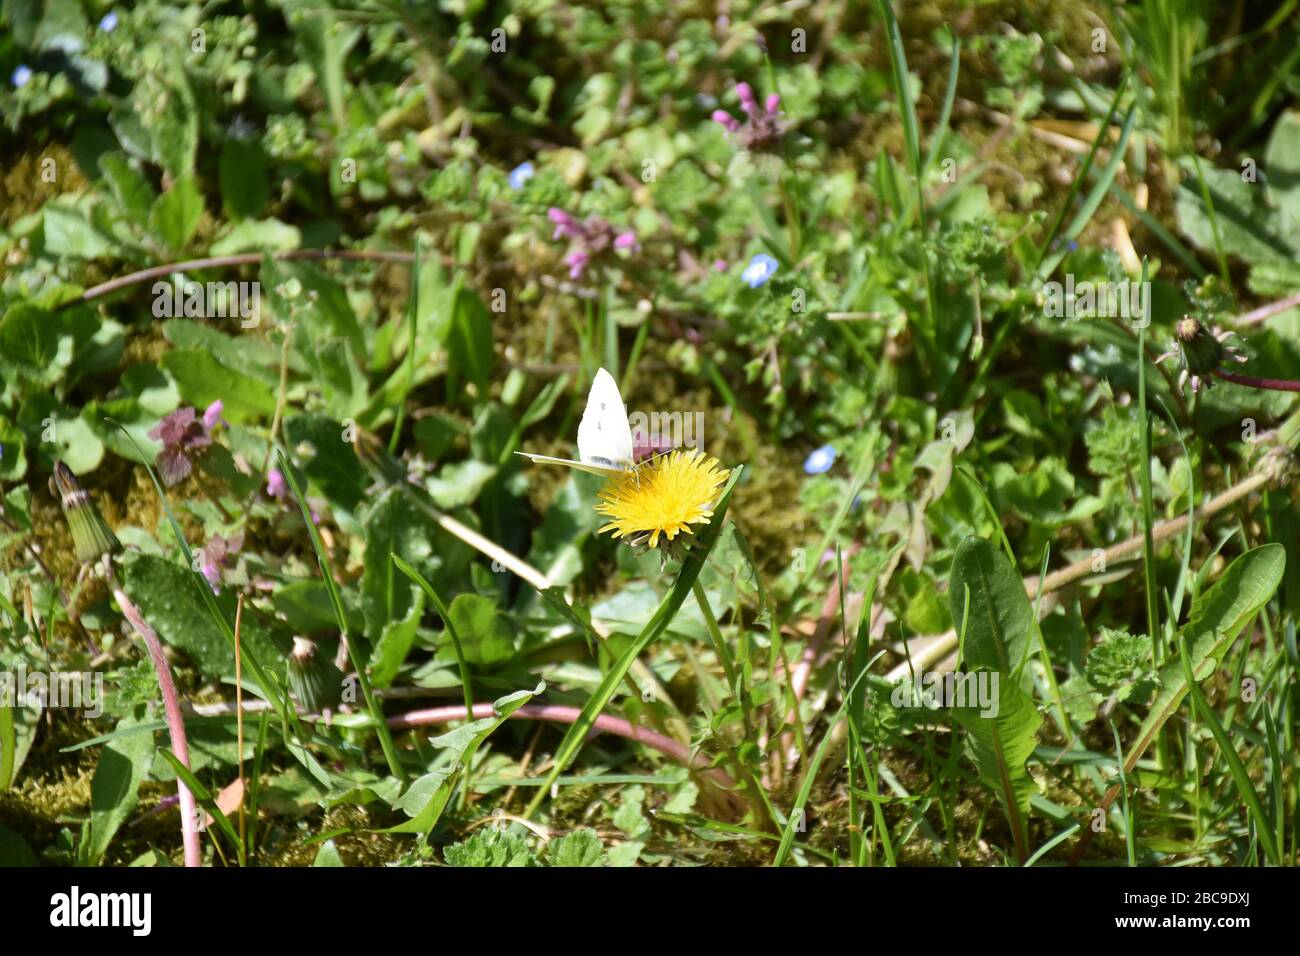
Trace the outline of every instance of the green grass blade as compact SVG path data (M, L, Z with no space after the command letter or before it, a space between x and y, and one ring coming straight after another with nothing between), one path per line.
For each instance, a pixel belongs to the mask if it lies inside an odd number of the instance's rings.
M1273 826L1261 803L1255 787L1240 757L1234 749L1217 716L1197 684L1191 668L1191 657L1185 634L1179 639L1181 665L1195 712L1209 729L1227 763L1238 793L1255 825L1256 834L1270 862L1279 867L1282 863L1279 849L1274 837Z
M283 451L276 448L279 466L299 506L303 520L308 530L339 630L347 648L350 661L357 674L358 682L391 773L405 784L406 777L395 748L391 734L384 720L382 708L372 689L366 670L366 662L360 660L354 642L350 636L347 617L334 575L333 566L294 471Z
M442 619L452 642L462 682L463 697L465 702L467 719L472 719L473 696L470 675L459 633L449 613L448 607L439 594L417 569L396 554L390 554L392 561L402 572L424 591Z

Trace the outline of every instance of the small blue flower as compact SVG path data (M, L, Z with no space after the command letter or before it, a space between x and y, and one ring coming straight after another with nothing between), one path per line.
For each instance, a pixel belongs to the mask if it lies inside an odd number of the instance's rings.
M810 453L804 464L804 469L806 473L811 475L824 473L832 467L836 459L836 450L832 445L828 444L822 446Z
M757 288L765 284L778 269L778 261L769 255L761 253L753 257L742 273L741 278L752 288Z
M106 33L111 33L118 25L118 17L115 11L110 11L104 15L99 24L99 28Z
M529 179L533 178L535 174L535 168L531 162L526 161L513 169L508 176L509 185L515 190L521 189Z
M16 88L20 88L26 85L31 79L33 74L31 69L23 63L16 67L11 75L11 83Z

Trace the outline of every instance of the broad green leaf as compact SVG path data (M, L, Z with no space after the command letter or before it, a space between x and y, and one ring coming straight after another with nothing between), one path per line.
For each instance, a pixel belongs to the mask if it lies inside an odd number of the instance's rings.
M192 175L176 181L169 190L157 198L152 207L150 215L150 223L170 248L176 252L182 252L187 245L204 211L202 196Z
M1191 652L1190 668L1195 680L1203 681L1213 673L1239 632L1264 606L1277 590L1285 567L1285 549L1281 544L1271 543L1254 549L1238 557L1207 592L1195 603L1190 619L1181 632ZM1125 763L1126 769L1131 771L1167 721L1176 713L1188 691L1182 659L1168 662L1160 673L1161 688L1129 751Z
M477 594L460 594L450 604L449 613L461 641L465 659L472 664L489 667L509 660L515 652L515 643L509 619L499 611L494 601Z
M463 376L481 388L485 386L490 375L493 361L492 317L478 295L473 290L460 286L454 301L454 314L448 334L447 346L452 366Z
M294 250L301 245L301 234L297 227L272 219L259 220L246 220L237 224L220 239L212 244L209 251L213 255L227 255L244 252L257 251L273 252Z
M312 354L327 340L342 340L351 350L358 363L366 353L365 339L344 285L308 263L270 260L263 260L262 280L267 302L276 316L286 321L292 319L295 324L293 343L295 350L304 357Z
M356 511L364 496L368 480L366 473L352 445L347 439L342 424L320 415L298 415L287 418L284 427L288 447L293 453L294 461L335 506L349 513Z
M83 259L93 259L115 254L120 250L117 243L93 225L86 212L59 204L51 204L46 206L43 212L45 251L55 256Z
M253 219L261 213L269 197L270 190L265 157L258 143L232 138L223 144L219 162L219 176L222 199L227 209L236 217L242 219Z
M414 642L423 611L423 594L417 591L413 602L406 616L385 626L371 654L370 667L370 676L375 687L388 687L397 675Z
M184 568L157 556L134 552L122 556L121 561L124 589L166 643L186 652L208 678L234 675L234 649L212 619L189 579L192 575ZM280 660L288 648L288 636L275 634L264 626L257 615L245 613L240 642L262 661ZM216 604L227 620L234 620L235 599L231 593L224 591L215 597Z
M263 340L246 335L231 336L205 322L178 318L163 323L163 332L167 339L179 349L190 349L210 352L222 364L258 379L273 388L278 386L280 353Z
M310 368L313 382L322 389L325 400L325 412L337 419L354 418L366 405L368 398L368 383L347 342L338 338L323 338L312 336L300 351Z
M1017 674L1030 649L1035 625L1032 608L1026 594L1023 582L1006 556L985 539L971 536L963 540L954 555L949 586L949 603L954 626L961 628L966 606L966 594L969 589L969 613L963 646L963 666L969 669L990 669L1007 678Z
M1243 182L1239 171L1212 168L1202 164L1206 187L1213 204L1215 217L1213 222L1201 192L1199 178L1191 171L1175 193L1175 210L1179 227L1185 236L1202 251L1213 253L1215 249L1215 223L1224 251L1250 263L1288 260L1294 258L1295 250L1276 230L1281 224L1274 210L1269 207L1265 192L1258 184Z
M261 381L225 365L208 351L197 349L174 349L163 355L162 366L176 380L179 391L186 402L201 410L217 400L224 402L223 415L233 423L274 414L276 402L272 389Z
M324 583L317 580L300 580L278 587L272 598L272 607L291 629L300 634L326 630L336 627L335 618L328 591ZM364 632L364 622L354 591L342 593L346 617L350 630L356 633Z
M39 865L39 861L24 838L14 831L0 824L0 867L35 867Z
M98 160L101 171L123 215L131 222L139 226L147 225L156 197L155 191L146 178L132 166L124 154L116 152L102 154Z
M337 847L333 840L326 840L321 846L313 862L312 867L341 867L345 866Z
M118 830L137 806L138 790L153 760L155 744L151 733L127 734L110 742L102 749L91 785L90 839L83 849L86 863L92 866L99 864ZM130 729L142 722L127 716L119 722L118 729Z
M177 63L176 68L166 71L166 84L155 79L158 74L148 74L145 82L137 83L134 88L132 108L137 115L150 117L145 121L151 144L152 157L175 181L193 173L200 136L199 121L201 112L190 88L185 70Z
M315 73L334 123L343 128L346 119L345 108L348 89L345 67L345 60L349 51L362 36L360 27L348 25L326 10L304 9L290 16L297 52L302 61L310 64Z
M0 368L7 367L43 385L50 385L59 380L71 363L73 352L73 338L63 328L57 314L21 301L9 307L0 323Z
M436 475L429 478L426 483L426 488L436 504L447 511L472 504L477 498L484 485L497 474L497 467L473 459L457 462L443 466Z
M364 516L364 571L361 582L362 606L368 632L377 635L391 622L404 620L413 604L416 586L394 566L390 555L397 554L419 570L423 576L436 584L438 571L443 564L441 544L447 544L447 534L410 501L410 492L398 485L385 490Z
M1300 112L1288 111L1279 117L1270 136L1264 159L1265 172L1264 177L1270 202L1275 207L1277 228L1293 249L1300 250Z
M446 846L442 852L447 866L471 868L529 867L537 865L537 859L522 835L492 827L485 827L475 832L468 838L458 843Z

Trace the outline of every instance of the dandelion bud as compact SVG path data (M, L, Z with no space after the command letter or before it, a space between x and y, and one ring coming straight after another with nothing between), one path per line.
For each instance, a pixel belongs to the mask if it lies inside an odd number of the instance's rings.
M82 489L70 469L59 460L54 464L53 483L60 497L60 504L72 535L77 561L85 563L94 561L106 554L114 554L122 549L121 544L104 520L97 507L87 492Z
M309 712L315 713L338 706L342 696L343 674L326 655L321 654L315 641L301 637L294 637L292 650L288 658L287 677L289 687L295 699Z

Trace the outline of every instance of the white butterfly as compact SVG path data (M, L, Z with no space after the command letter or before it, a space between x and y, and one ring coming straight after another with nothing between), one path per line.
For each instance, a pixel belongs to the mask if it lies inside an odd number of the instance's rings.
M613 376L601 367L595 375L584 413L578 429L578 461L521 452L515 452L535 463L559 465L606 477L623 473L635 469L633 439L625 406Z

